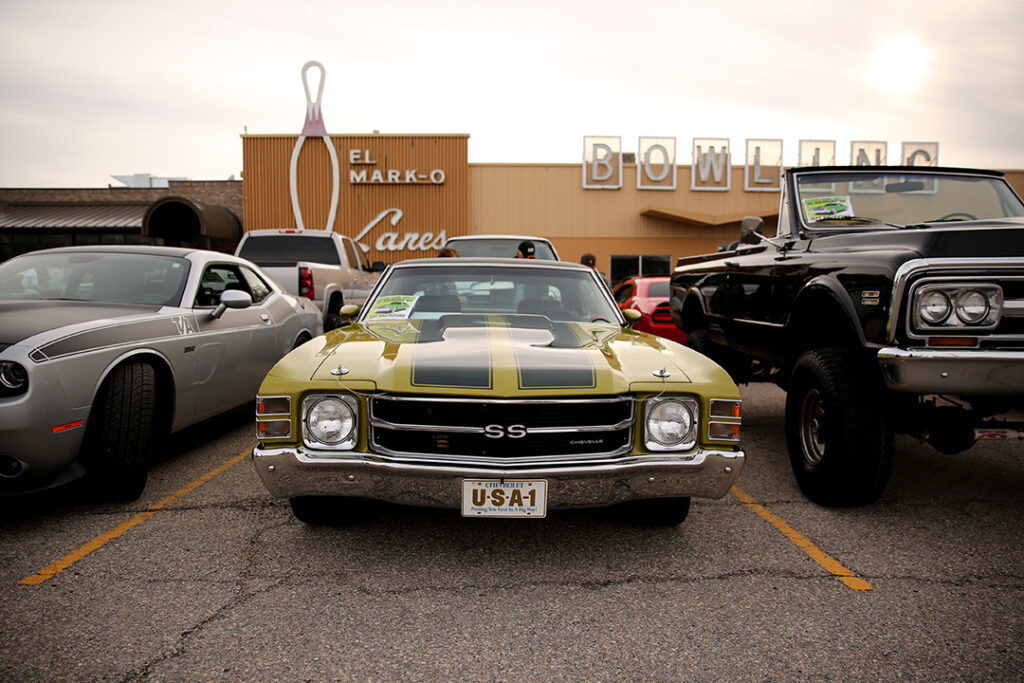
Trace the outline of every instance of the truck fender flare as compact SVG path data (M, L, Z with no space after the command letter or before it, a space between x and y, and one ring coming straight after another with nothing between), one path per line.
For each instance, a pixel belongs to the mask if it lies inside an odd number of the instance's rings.
M872 346L867 339L859 316L847 290L834 277L820 276L807 282L795 298L786 323L786 330L794 336L794 342L801 343L799 328L806 323L808 313L813 311L816 318L820 318L824 312L821 308L821 301L827 301L833 313L839 313L846 324L846 331L853 334L861 347L866 348Z

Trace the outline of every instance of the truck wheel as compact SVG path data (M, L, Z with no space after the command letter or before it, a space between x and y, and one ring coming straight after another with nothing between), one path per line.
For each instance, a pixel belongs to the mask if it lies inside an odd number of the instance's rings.
M681 524L687 518L691 501L690 497L672 497L668 498L645 499L631 501L621 504L621 508L626 518L635 523L650 526L668 526Z
M156 378L152 366L141 362L129 362L116 367L102 384L91 409L83 457L93 488L106 498L125 501L135 500L140 496L145 486L154 443L154 430L156 398Z
M684 345L694 350L709 358L727 371L733 381L738 384L749 381L749 363L738 357L731 350L712 341L706 329L699 329L689 332Z
M309 525L334 525L354 522L367 516L368 502L361 498L326 496L300 496L289 499L290 506L295 517L300 521Z
M785 406L786 439L791 463L798 484L805 496L818 504L830 506L861 505L875 501L885 488L891 471L893 442L891 432L886 428L881 388L873 386L874 369L846 350L834 348L812 349L801 355L793 369Z

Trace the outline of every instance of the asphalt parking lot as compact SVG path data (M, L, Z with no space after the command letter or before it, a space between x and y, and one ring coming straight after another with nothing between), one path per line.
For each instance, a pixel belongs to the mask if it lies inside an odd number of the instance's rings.
M174 440L175 455L157 464L143 498L129 505L94 504L71 490L24 505L5 505L0 525L0 680L415 680L838 680L1022 680L1024 673L1024 443L985 443L960 456L943 455L910 439L899 439L893 479L879 503L865 508L825 509L805 501L792 480L782 438L782 392L770 386L743 387L746 466L733 492L719 500L695 500L688 521L676 528L635 527L607 511L552 512L545 520L465 520L456 512L382 506L371 519L341 527L306 527L293 518L286 502L269 498L246 459L254 434L247 415L233 416Z

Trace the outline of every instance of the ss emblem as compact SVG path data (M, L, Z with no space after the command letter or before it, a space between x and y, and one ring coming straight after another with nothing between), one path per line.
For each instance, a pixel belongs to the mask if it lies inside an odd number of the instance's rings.
M506 436L513 439L522 438L527 435L527 428L523 425L510 425L506 428L502 425L492 424L487 426L483 429L486 437L496 439Z

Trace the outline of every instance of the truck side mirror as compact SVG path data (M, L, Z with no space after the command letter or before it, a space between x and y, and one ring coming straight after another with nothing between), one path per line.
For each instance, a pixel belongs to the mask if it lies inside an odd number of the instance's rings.
M751 216L747 216L742 219L740 233L740 242L746 244L757 245L764 239L762 235L764 222L761 217Z
M376 261L372 263L371 272L382 272L387 269L387 264L381 261Z

